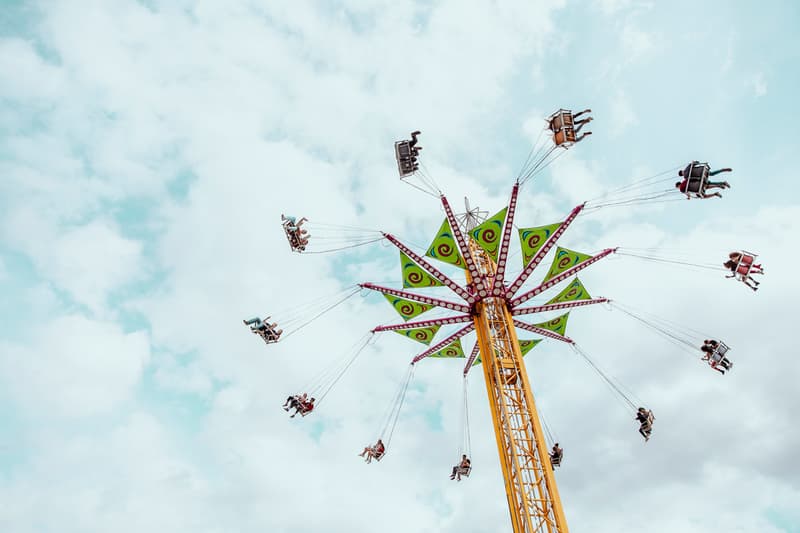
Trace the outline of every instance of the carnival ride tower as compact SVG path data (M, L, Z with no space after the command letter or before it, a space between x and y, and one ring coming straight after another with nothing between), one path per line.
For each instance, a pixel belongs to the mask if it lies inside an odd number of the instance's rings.
M476 303L474 321L487 392L514 533L551 532L567 532L568 528L559 496L542 427L538 415L511 314L504 297L490 297ZM496 266L487 253L470 240L470 251L474 254L479 271L487 279L494 279Z
M676 169L669 169L607 193L573 208L564 220L540 226L519 228L514 223L520 187L559 156L552 156L558 148L569 148L592 132L578 133L591 119L588 109L575 113L561 108L546 121L554 144L548 149L536 142L512 188L509 204L489 218L467 204L465 213L454 214L446 197L419 162L418 130L411 133L411 139L395 142L395 155L401 180L419 179L420 184L406 183L440 200L446 217L426 252L419 253L390 233L348 226L320 224L314 234L334 227L355 233L336 241L344 246L309 253L334 252L385 240L398 248L402 277L402 289L365 281L347 289L312 318L284 335L288 336L364 289L381 293L405 322L376 326L350 352L315 379L304 394L291 397L298 414L305 416L314 410L378 332L392 331L428 347L413 358L373 446L364 448L365 462L380 461L387 453L416 364L425 358L464 359L463 447L457 452L462 459L453 469L450 480L471 474L467 376L472 367L482 364L511 520L513 533L568 532L568 528L555 480L554 467L560 466L563 451L555 444L551 455L548 445L556 440L536 407L523 356L545 338L568 344L618 394L640 425L639 432L647 443L656 417L638 399L630 397L614 377L607 374L565 333L571 309L602 303L617 308L694 354L700 345L704 361L722 375L731 368L727 345L711 336L686 327L674 332L674 323L649 315L645 316L605 297L592 297L576 274L612 253L710 269L708 265L665 259L648 248L645 255L638 249L608 248L589 254L555 245L580 214L608 207L663 200L673 191L630 192L634 189L656 186ZM731 252L725 266L755 291L758 285L749 275L764 273L754 253ZM281 217L291 250L304 253L309 235L293 217ZM523 269L507 282L506 278L512 235L517 228ZM282 332L275 323L251 328L268 343L277 341ZM552 250L552 265L532 289L524 286ZM465 277L465 284L439 270L427 258L442 262ZM557 311L567 312L536 323L522 321L522 317ZM474 330L477 338L469 356L463 349L462 340ZM710 166L693 161L681 173L693 177L695 166L707 173ZM456 330L434 343L440 328L457 326ZM518 339L517 329L544 337L536 339ZM436 308L442 315L421 320L416 317ZM556 295L544 295L572 277ZM539 296L545 301L525 305ZM453 293L429 292L448 289Z

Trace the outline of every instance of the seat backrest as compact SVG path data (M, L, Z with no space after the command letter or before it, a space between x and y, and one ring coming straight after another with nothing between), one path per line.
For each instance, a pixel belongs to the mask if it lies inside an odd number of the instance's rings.
M707 176L708 172L711 169L707 163L693 163L689 166L691 167L690 173L690 177L700 178Z
M704 188L704 181L702 177L691 177L687 182L686 188L686 192L698 194L702 193Z
M411 149L409 141L399 141L395 143L396 156L399 159L409 158L411 155Z

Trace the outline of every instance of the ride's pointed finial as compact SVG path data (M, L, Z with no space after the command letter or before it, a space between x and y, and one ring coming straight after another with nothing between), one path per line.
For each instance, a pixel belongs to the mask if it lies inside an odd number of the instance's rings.
M482 211L479 207L471 208L468 198L464 196L465 208L465 212L456 214L456 218L458 219L460 225L464 231L469 232L486 220L488 216L488 211Z

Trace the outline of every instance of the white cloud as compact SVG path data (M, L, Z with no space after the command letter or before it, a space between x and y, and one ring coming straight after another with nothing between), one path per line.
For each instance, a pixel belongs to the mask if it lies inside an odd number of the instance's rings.
M721 67L721 73L728 73L734 64L735 59L734 55L734 51L736 40L736 35L735 31L731 30L728 37L727 45L725 55L725 59Z
M638 117L631 105L630 100L623 91L618 91L611 102L612 124L611 132L612 136L618 137L624 133L628 127L638 124Z
M631 0L598 0L597 2L599 5L602 12L606 15L613 15L618 12L630 6L631 4Z
M81 226L57 230L47 214L41 215L35 204L19 207L9 218L5 229L11 240L30 254L37 268L44 277L69 293L78 303L85 304L95 313L104 312L109 294L127 283L144 277L145 273L141 255L142 247L140 243L121 236L113 223L98 219Z
M760 97L766 95L768 87L766 79L763 72L759 72L751 79L751 83L755 96Z
M354 455L380 432L382 415L416 346L397 335L385 335L357 361L312 417L290 420L278 405L390 312L379 296L350 300L299 334L268 348L240 322L253 314L274 314L337 291L345 274L397 279L397 251L379 247L342 257L290 254L277 222L281 212L310 216L312 221L385 228L418 242L427 240L443 218L436 201L398 183L391 154L391 141L416 126L423 130L425 164L458 206L463 194L490 211L506 201L505 176L492 175L509 167L494 154L518 131L537 135L541 116L500 124L512 81L524 67L536 73L555 26L550 16L561 3L514 7L451 1L416 11L388 2L358 10L318 11L304 6L223 4L145 7L128 2L52 6L46 13L43 36L60 61L49 65L19 41L0 49L0 61L22 73L2 95L45 110L41 133L12 137L3 173L16 196L4 217L4 239L31 258L46 280L98 313L107 311L107 296L151 268L165 271L164 284L121 305L145 317L160 355L154 363L150 387L198 396L202 415L192 430L158 418L133 396L151 357L148 335L71 315L42 322L47 333L26 344L2 344L0 379L16 407L54 423L23 432L31 459L0 482L0 521L17 531L68 527L82 531L368 531L491 531L509 519L481 374L470 381L475 472L457 486L446 478L459 444L460 362L428 360L418 368L415 385L386 460L366 467ZM581 218L564 238L563 245L581 247L671 245L706 249L756 243L769 273L757 296L728 280L621 258L599 264L581 276L589 289L728 336L736 355L736 370L723 378L617 314L594 309L572 314L569 333L657 411L656 437L643 447L630 414L619 408L590 369L563 347L546 342L527 358L539 403L568 453L557 477L573 530L683 530L770 530L761 513L772 502L796 502L791 465L798 435L784 423L799 408L791 379L797 372L791 336L757 337L753 324L768 323L778 331L790 330L793 316L783 303L797 297L790 238L798 232L796 208L765 208L749 217L700 202L693 234L643 218L653 211ZM608 161L568 155L552 166L553 188L527 186L520 198L518 225L545 224L562 217L562 199L573 205L603 191ZM102 215L108 204L131 199L150 201L156 212L155 262L145 262L140 244ZM631 23L619 31L625 62L651 53L658 39ZM628 127L638 120L624 87L610 107L617 123ZM179 169L196 176L186 197L173 202L164 189ZM103 414L109 427L85 428L83 417ZM425 416L441 413L441 430L432 427ZM606 10L620 10L626 2L604 2ZM752 456L752 442L771 454Z
M649 33L641 29L637 23L632 20L628 20L623 26L620 38L623 53L627 60L632 62L636 61L649 54L654 47L653 36Z
M54 416L82 417L112 412L128 399L138 382L150 356L149 342L146 334L141 332L125 333L115 324L96 322L77 315L58 317L36 317L41 324L39 335L31 345L24 346L6 343L0 353L0 377L4 382L4 388L11 392L16 402L25 409L41 415Z

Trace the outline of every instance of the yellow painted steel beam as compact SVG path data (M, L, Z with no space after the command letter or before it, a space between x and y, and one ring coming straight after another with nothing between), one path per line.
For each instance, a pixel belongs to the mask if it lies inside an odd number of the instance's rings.
M568 528L556 484L541 423L539 419L512 318L504 298L489 298L476 303L474 320L500 460L514 533L532 533L536 532L567 533ZM489 256L470 239L470 249L482 274L493 276L496 266Z

